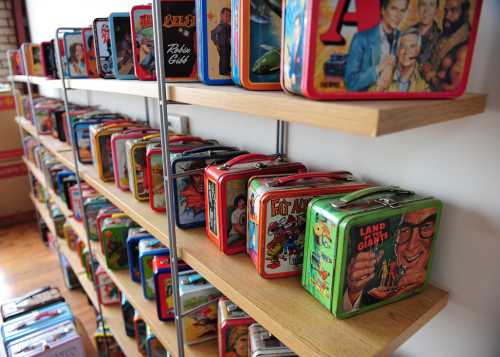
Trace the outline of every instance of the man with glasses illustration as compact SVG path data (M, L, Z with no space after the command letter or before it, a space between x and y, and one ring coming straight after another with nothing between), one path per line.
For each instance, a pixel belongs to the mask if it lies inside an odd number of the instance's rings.
M370 305L386 299L412 291L424 284L427 272L427 265L429 261L437 216L435 208L426 208L421 210L407 213L403 215L395 233L394 246L394 258L387 257L390 261L384 260L382 266L387 265L389 269L378 269L379 264L384 258L384 251L364 251L354 255L348 265L346 275L346 288L343 301L344 312L358 309L362 305Z

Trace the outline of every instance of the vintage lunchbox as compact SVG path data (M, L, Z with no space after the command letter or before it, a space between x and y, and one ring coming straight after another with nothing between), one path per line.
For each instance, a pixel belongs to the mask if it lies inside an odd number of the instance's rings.
M93 22L94 46L95 46L96 56L97 70L100 77L105 78L114 78L112 71L113 65L111 46L110 34L109 25L109 18L96 18Z
M19 49L15 50L9 50L7 53L8 60L9 58L11 63L7 62L10 66L10 70L12 71L13 75L22 75L24 74L24 70L22 67L21 58Z
M86 78L88 75L84 52L84 48L82 35L82 31L76 31L72 32L68 32L64 34L64 41L66 62L68 65L68 78Z
M281 356L279 357L293 357L298 355L294 353L274 336L269 333L266 329L259 324L256 323L249 326L248 330L249 338L249 344L248 355L252 357Z
M282 2L278 0L232 0L232 54L233 58L232 77L234 83L250 90L281 90L280 83L281 20L281 14Z
M112 305L121 303L121 295L120 291L106 272L102 266L99 266L95 273L95 277L97 289L97 293L98 299L100 304L105 305Z
M205 146L176 154L171 154L170 158L173 174L177 176L173 179L176 224L180 228L184 228L201 227L205 225L204 175L204 168L210 165L220 165L237 156L248 153L245 151L240 151L236 148L223 146L210 146Z
M50 286L46 286L34 290L22 296L6 302L1 305L0 309L2 320L5 322L39 308L60 302L64 302L65 300L57 287Z
M125 328L125 332L129 337L134 338L135 336L134 324L133 320L135 312L135 310L125 295L126 294L122 294L121 305L122 314L124 327Z
M277 278L301 274L304 249L304 238L306 223L306 214L308 203L315 197L328 195L343 194L364 188L368 185L357 180L348 172L313 172L291 175L276 175L256 176L250 179L248 186L247 251L257 269L258 273L265 278Z
M129 179L129 189L137 200L142 201L148 200L149 196L147 185L147 170L146 155L147 145L155 141L160 142L160 134L156 133L137 139L131 139L126 141L127 164L127 168Z
M152 263L154 277L154 283L156 295L156 302L158 318L163 321L171 320L174 319L173 292L172 288L170 256L154 256ZM178 271L180 272L192 269L188 265L181 260L178 263Z
M80 191L77 185L75 185L69 188L70 202L70 206L74 214L74 218L78 221L82 221L83 213L83 201L90 197L94 197L98 195L94 189L84 182L81 184L83 200L80 195Z
M127 245L127 249L128 263L131 280L140 284L141 280L141 276L139 264L139 242L144 239L154 239L154 237L147 232L144 228L140 227L133 227L128 230Z
M197 37L198 51L198 72L200 80L204 83L209 85L224 84L233 84L231 77L231 0L215 0L210 1L200 0L196 0Z
M43 74L46 78L54 79L58 78L57 68L55 61L55 55L54 40L49 41L41 42L40 47L41 63Z
M98 238L99 243L100 241L100 246L102 254L104 255L104 247L103 243L102 234L103 223L106 218L109 218L115 214L121 214L126 217L126 215L121 212L121 210L116 207L112 205L101 208L97 214L96 219L96 227Z
M43 76L43 70L41 64L41 60L40 45L31 43L23 43L21 46L21 51L22 55L24 55L26 59L27 65L26 74L34 76Z
M248 327L255 322L252 318L231 301L224 297L219 299L218 306L218 333L219 355L222 357L247 356L249 347L248 338Z
M65 356L84 357L85 355L82 339L76 330L74 323L71 321L64 321L49 328L38 331L21 339L17 340L8 347L8 353L9 357L50 357Z
M146 331L147 335L146 340L146 345L147 357L167 357L171 356L169 354L156 336L154 335L149 326L146 326Z
M135 79L134 68L131 28L130 15L127 11L123 13L111 13L109 17L110 35L112 53L113 75L118 79Z
M165 202L165 195L164 190L162 154L161 143L157 142L148 144L146 151L146 170L147 188L149 196L149 202L150 206L154 211L161 212L165 212L166 207ZM217 141L213 140L206 140L193 136L187 136L179 135L169 139L169 150L171 155L194 149L193 148L217 144Z
M4 323L1 327L3 341L6 346L14 341L24 337L42 329L47 328L64 321L73 321L73 315L68 305L64 302L58 302L60 303L50 305L12 319Z
M147 354L146 347L146 340L147 336L146 327L147 326L145 322L142 318L137 310L136 309L134 316L134 329L136 342L137 346L137 350L144 356L148 355Z
M155 295L154 276L152 264L153 258L156 256L168 256L170 253L169 249L164 246L157 238L146 238L139 241L139 264L143 294L146 299L154 299Z
M402 1L395 4L384 0L380 7L378 1L357 2L356 8L349 7L349 2L339 1L330 2L285 0L284 5L284 26L283 30L284 52L282 58L282 85L285 90L313 99L324 100L354 99L451 98L461 95L465 90L470 68L481 8L482 0L472 0L447 11L445 2L433 1L431 7L423 3ZM397 12L398 16L392 19L392 12Z
M65 239L69 249L76 251L79 238L68 222L66 222L63 227L63 233L64 239Z
M59 256L60 264L62 271L65 284L68 289L73 289L77 288L81 286L78 278L74 272L65 255L64 255L60 253Z
M117 187L124 191L129 191L129 178L127 164L126 146L125 145L127 140L132 139L139 139L147 135L158 133L158 130L145 128L134 128L118 133L114 133L111 137L111 145L113 165L115 183Z
M185 343L188 345L199 343L208 340L217 338L217 303L222 294L199 274L195 272L182 272L179 277L180 282L179 291L180 289L181 311L186 315L182 317L183 321L184 337Z
M131 219L124 214L115 214L108 218L104 219L102 230L102 243L107 266L113 270L117 270L128 269L128 261L126 240L128 234L128 230L134 223Z
M131 20L134 62L135 76L141 80L156 80L154 44L154 34L151 5L137 5L131 8Z
M88 77L93 78L97 78L98 76L96 59L96 55L94 39L94 35L92 27L82 28L82 37L84 53L87 70Z
M125 357L125 355L116 341L112 332L106 324L103 331L102 324L98 321L98 326L94 334L94 339L98 357Z
M245 251L246 241L247 195L247 185L250 178L256 175L291 173L297 173L306 171L305 165L299 163L289 162L286 158L279 156L256 154L245 154L236 157L222 165L208 166L205 170L205 177L204 181L205 191L206 232L209 238L226 254L235 254Z
M89 239L94 240L92 241L97 241L99 236L97 230L96 218L101 208L107 207L111 205L104 197L100 196L90 197L85 200L83 205L84 207L85 216L89 230Z
M437 199L418 195L410 191L391 186L383 186L363 189L338 198L318 198L311 201L308 209L302 282L303 286L338 318L346 318L404 298L419 292L426 287L430 273L434 248L438 235L442 204Z

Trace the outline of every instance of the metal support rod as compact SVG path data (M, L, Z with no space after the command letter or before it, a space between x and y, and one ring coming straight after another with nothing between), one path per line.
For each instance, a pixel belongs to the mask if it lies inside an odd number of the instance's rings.
M12 93L14 100L16 112L16 116L20 116L20 105L18 99L19 99L17 94L16 85L13 76L14 76L11 58L11 54L16 52L14 51L16 50L7 50L7 58L9 71L9 75L11 86Z
M37 125L34 107L33 97L32 94L31 79L29 74L28 73L28 69L26 55L25 51L23 49L22 54L23 65L24 67L27 80L28 97L29 101L31 114L32 122L34 122L36 127L37 131L39 130L39 126Z
M145 112L146 122L148 127L151 127L150 116L149 104L148 97L144 97Z
M75 167L75 176L80 197L82 200L82 207L83 205L83 198L81 182L79 170L79 163L77 155L77 148L74 140L74 136L69 107L65 77L65 71L59 45L59 35L61 32L72 31L80 31L80 28L74 28L64 27L56 29L55 37L56 51L56 60L59 64L60 75L62 86L64 105L66 116L66 122L68 130L69 138L67 138L72 149L73 159ZM84 226L89 253L91 261L90 265L93 283L96 294L98 294L98 289L95 277L95 267L92 261L94 257L93 251L90 239L89 228L88 222L85 216L85 210L82 210L81 215ZM109 357L109 349L107 340L103 314L101 305L98 301L98 311L101 318L101 325L104 337L106 354Z
M177 246L174 209L173 184L172 171L170 165L170 153L169 148L167 99L165 78L164 55L161 7L161 0L153 0L153 19L156 68L156 72L159 96L158 99L160 114L160 122L163 171L165 175L164 179L165 193L165 200L167 208L168 230L169 245L171 258L172 284L173 290L175 321L177 336L178 357L185 357L184 344L183 327L181 305L179 290L179 276L177 250Z
M284 121L280 120L279 120L275 123L277 124L276 129L276 154L279 155L285 155L286 151L286 147L285 145L286 139L286 135L288 131L288 123Z

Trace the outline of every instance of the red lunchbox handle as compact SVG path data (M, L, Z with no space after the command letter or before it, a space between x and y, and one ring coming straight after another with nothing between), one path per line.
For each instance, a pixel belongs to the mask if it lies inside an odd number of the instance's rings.
M273 160L277 157L274 155L268 155L253 153L249 153L251 154L244 154L236 157L230 160L223 165L224 168L228 168L237 164L256 161L265 160Z
M150 129L142 127L136 127L127 130L122 133L125 134L138 133L151 134L156 133L160 131L156 129Z
M206 141L201 138L196 136L184 136L180 135L178 136L174 136L174 137L169 139L169 143L188 142L202 142Z
M335 172L311 172L301 173L283 177L278 178L272 183L276 186L283 185L290 182L302 179L323 178L328 178L338 180L345 180L349 178L345 175L353 175L347 171L337 171Z

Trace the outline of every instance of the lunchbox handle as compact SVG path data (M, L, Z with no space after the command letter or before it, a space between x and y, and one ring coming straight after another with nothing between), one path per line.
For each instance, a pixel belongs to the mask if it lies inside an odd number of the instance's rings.
M156 133L150 134L143 137L142 136L142 140L149 140L153 139L158 138L160 137L160 133L158 132Z
M290 182L299 180L303 179L322 178L331 178L329 179L348 181L352 180L352 173L347 171L338 171L334 172L306 172L278 178L275 180L270 182L270 186L278 186L283 185Z
M223 169L227 169L237 164L245 163L249 162L265 160L273 160L277 158L277 156L273 155L267 155L255 153L252 153L248 154L244 154L236 157L230 160L220 167Z
M196 148L183 152L183 155L188 155L205 152L210 151L237 151L238 149L234 147L218 145L219 146L211 145L213 146L208 145Z
M412 191L402 189L396 186L377 186L359 190L346 195L338 199L332 201L331 205L335 208L341 208L345 207L353 202L363 198L378 194L387 193L391 193L401 195L411 195L415 193Z
M201 138L196 136L186 136L180 135L172 138L169 138L169 143L188 142L186 143L193 142L202 142L206 141Z
M142 127L134 127L123 132L123 134L140 133L142 133L146 135L150 134L149 135L160 132L156 129L150 129Z

